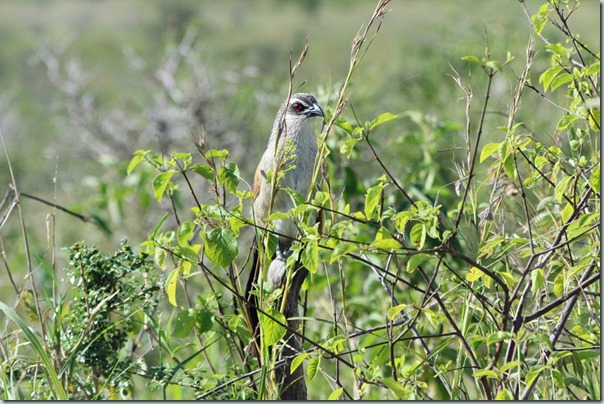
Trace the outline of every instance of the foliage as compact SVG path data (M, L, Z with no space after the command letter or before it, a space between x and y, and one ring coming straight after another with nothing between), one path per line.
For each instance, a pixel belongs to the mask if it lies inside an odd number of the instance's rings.
M70 249L70 263L66 273L73 288L69 295L55 296L42 320L38 315L35 304L31 303L27 306L30 320L39 322L46 334L41 344L34 335L28 337L39 356L43 357L48 353L53 361L44 361L44 371L57 374L61 386L69 395L57 394L56 387L39 380L35 355L30 357L21 354L16 340L7 340L13 356L4 365L4 381L13 381L5 386L5 399L26 399L28 391L31 399L69 398L76 399L129 397L131 374L137 371L140 366L132 359L136 348L136 334L141 331L144 317L153 313L158 302L154 293L158 288L152 283L155 266L144 254L136 255L124 240L120 250L110 257L96 248L75 244ZM9 307L3 307L6 313L12 312L11 319L19 325L23 321Z
M204 130L195 131L195 153L137 150L125 170L166 211L153 225L138 255L126 244L113 256L80 244L72 245L67 273L73 289L67 294L58 293L56 272L48 271L54 286L41 294L31 276L31 293L15 286L32 326L41 331L36 337L12 308L1 306L10 321L4 341L2 378L4 398L55 398L66 394L71 398L151 397L160 390L163 398L236 399L277 399L281 386L274 372L286 364L278 359L288 330L283 307L298 261L309 271L300 299L300 325L293 332L303 340L303 349L286 365L285 372L303 369L311 399L600 399L600 168L599 53L572 31L569 24L580 3L552 0L531 14L525 1L520 3L532 31L522 52L512 48L498 59L488 44L482 55L462 55L451 76L465 102L465 115L449 121L417 110L371 114L353 105L355 95L351 90L360 67L373 63L367 52L379 34L388 1L382 1L354 39L346 78L333 91L317 92L320 104L326 106L326 121L320 136L314 186L307 196L289 192L296 207L270 216L267 228L255 224L249 208L252 193L230 149L214 148ZM271 222L285 218L294 221L299 228L284 287L273 291L261 279L253 290L259 301L261 337L255 346L245 287L254 237L261 256L272 256L276 241ZM527 100L534 95L549 113L549 127L534 126ZM407 173L398 161L383 157L401 146L416 148ZM495 95L498 80L510 80L510 92ZM503 96L508 111L491 115L493 105ZM444 146L455 148L450 166L441 160ZM545 66L537 64L538 54L547 54Z

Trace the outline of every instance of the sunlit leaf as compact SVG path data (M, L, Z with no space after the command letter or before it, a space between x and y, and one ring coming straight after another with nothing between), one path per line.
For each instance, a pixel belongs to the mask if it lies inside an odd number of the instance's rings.
M240 176L238 166L234 163L228 163L221 167L218 171L217 177L220 183L226 187L230 192L235 192L240 180L239 178Z
M127 175L130 175L136 166L138 166L141 162L145 161L145 159L144 154L135 154L135 155L130 162L127 168Z
M554 282L553 291L556 297L560 297L564 294L565 290L565 283L566 283L564 274L560 273L555 279Z
M153 179L152 183L152 187L154 195L157 201L161 203L164 193L166 189L170 182L170 180L175 173L175 171L166 171L159 174Z
M308 353L302 353L298 355L292 360L290 367L290 374L293 374L294 372L303 362L310 354Z
M238 251L237 239L233 231L227 228L215 228L208 233L203 237L205 244L204 253L214 263L223 267L227 266L236 258Z
M480 155L480 159L479 159L481 163L489 157L494 153L498 151L500 146L500 143L489 143L485 145L484 145Z
M400 313L402 311L409 306L406 304L399 304L399 305L389 308L387 312L388 320L393 321Z
M177 238L179 245L184 246L188 245L189 240L191 237L193 233L195 226L195 224L191 222L183 222L178 228L177 233L176 231Z
M382 378L381 381L399 400L404 400L408 399L408 394L404 387L398 382L395 380L391 378Z
M390 113L387 112L382 114L375 119L371 122L370 129L373 129L378 126L386 122L399 118L399 116L394 114Z
M480 270L480 269L476 267L472 267L468 273L466 275L465 280L469 282L473 282L481 278L484 274L484 272Z
M277 310L271 308L267 308L264 310L268 315L259 312L259 318L262 334L263 341L265 346L273 346L285 336L287 330L279 323L287 324L287 320L283 314Z
M421 250L425 243L427 232L425 224L419 223L413 226L410 233L410 238L417 250Z
M377 185L368 189L366 195L365 206L364 210L365 216L368 220L372 220L377 216L376 212L381 199L381 194L383 189L383 185L381 183Z
M461 60L467 61L474 64L481 65L481 60L477 57L473 55L468 55L463 57L462 56Z
M391 238L385 238L387 239L376 240L370 245L374 248L383 250L388 251L399 249L402 247L401 243L395 239Z
M407 263L406 272L411 273L415 271L419 265L420 265L426 260L431 257L431 255L423 253L418 253L420 254L415 254L410 257Z
M319 259L318 258L318 244L317 240L310 240L305 246L301 256L301 260L303 265L309 272L313 274L317 272Z
M320 367L321 356L315 356L310 359L308 364L307 367L307 375L310 380L314 379L314 377L318 374Z
M198 163L190 166L189 169L194 172L200 175L204 178L211 181L214 179L214 170L210 167L206 165L198 164Z
M334 262L339 258L349 253L357 250L358 249L358 245L353 243L345 242L340 242L334 249L331 254L330 263Z
M340 387L332 392L328 397L327 400L336 400L339 398L343 391L343 387Z
M170 272L166 279L165 284L165 290L169 301L173 306L177 307L176 294L176 289L180 270L177 268Z

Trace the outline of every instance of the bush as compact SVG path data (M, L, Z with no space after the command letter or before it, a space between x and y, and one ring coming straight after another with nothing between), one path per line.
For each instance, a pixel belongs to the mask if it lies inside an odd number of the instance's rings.
M167 208L136 255L125 243L114 257L80 244L72 246L68 271L74 287L69 295L48 294L49 312L44 312L39 292L33 286L28 313L41 335L34 335L12 308L1 306L17 328L4 341L3 383L5 398L25 398L23 388L35 397L110 398L126 391L128 397L146 397L161 389L164 398L235 399L275 399L284 389L276 370L302 373L312 399L600 399L600 247L599 56L567 24L580 4L551 0L532 15L522 1L532 32L522 53L512 50L499 60L487 46L482 55L462 55L469 78L453 69L452 77L466 103L466 115L451 123L418 111L384 112L369 118L361 111L348 107L354 96L349 89L359 65L371 63L365 56L380 28L388 1L382 1L353 42L348 75L333 93L317 91L327 121L319 139L319 163L314 171L317 184L307 196L290 192L296 208L273 215L271 219L291 218L300 229L288 267L286 287L272 291L259 281L254 292L259 298L261 335L256 353L250 345L253 339L245 286L254 237L261 255L274 253L276 236L270 224L265 228L255 225L248 208L252 195L228 149L213 148L203 134L195 136L196 153L137 150L126 171L147 184L155 201ZM309 272L301 286L300 315L288 319L282 312L298 262ZM549 129L532 129L526 99L535 96L553 116ZM498 79L512 78L505 114L490 114ZM400 145L419 150L407 176L397 162L383 156ZM282 357L288 336L295 333L304 343L295 357ZM549 65L539 71L535 66L536 53L548 53ZM393 124L402 121L415 129L403 137ZM453 146L452 163L442 161L442 149ZM521 72L511 70L515 59L521 59ZM305 51L291 72L292 85L298 64L304 61Z

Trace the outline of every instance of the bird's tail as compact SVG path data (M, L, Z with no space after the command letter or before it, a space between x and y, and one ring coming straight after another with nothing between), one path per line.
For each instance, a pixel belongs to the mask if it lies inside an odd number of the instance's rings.
M257 240L255 237L252 247L253 249L252 264L249 277L246 284L245 297L248 303L247 306L247 310L252 336L252 345L258 346L259 329L258 325L259 321L257 308L259 307L259 300L256 294L252 294L253 285L257 283L261 269L261 265Z

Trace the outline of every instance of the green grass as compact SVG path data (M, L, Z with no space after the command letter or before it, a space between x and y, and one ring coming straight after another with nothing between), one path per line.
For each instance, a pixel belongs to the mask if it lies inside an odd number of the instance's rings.
M125 177L129 157L136 149L150 149L154 152L194 151L190 133L197 137L204 129L210 148L227 148L241 171L240 191L246 189L265 144L277 109L287 91L290 53L294 60L307 40L311 48L294 81L305 91L316 93L326 109L334 109L336 89L343 83L348 67L352 39L376 6L372 1L341 1L305 2L268 0L242 1L45 1L4 0L0 17L0 89L0 123L19 189L104 222L109 232L25 197L21 205L31 250L35 280L45 287L43 296L51 296L52 271L58 268L57 287L62 294L70 291L61 278L68 259L65 248L80 240L99 245L103 251L113 251L125 235L135 247L152 232L162 214L172 209L166 197L161 205L153 203L150 168ZM482 69L460 59L468 54L481 57L488 44L492 58L503 62L509 50L515 58L506 70L494 78L481 144L504 141L507 135L495 127L505 125L511 93L524 64L524 52L531 30L520 3L507 0L477 1L471 0L447 1L393 1L381 29L350 84L350 103L342 116L351 123L370 121L386 111L403 115L371 132L377 153L415 200L426 200L430 206L446 201L442 213L455 215L459 200L455 195L456 165L465 160L463 130L465 122L464 94L451 77L454 68L465 82L471 82L475 97L471 117L476 126L486 82ZM347 260L343 273L332 267L312 277L316 290L311 290L308 335L319 342L331 335L333 298L324 291L342 292L343 310L361 330L383 324L391 302L376 278L367 275L367 267ZM355 183L350 199L351 209L363 211L365 190L374 185L381 168L367 147L358 147L349 161L337 151L348 136L338 128L329 136L330 162L335 190ZM175 115L183 110L161 90L154 72L191 26L197 32L192 51L173 75L186 97L209 96L197 112L204 125L192 119L182 123ZM568 156L574 153L565 132L553 128L564 113L527 89L518 117L543 145L558 144ZM38 54L41 49L57 53L61 64L61 83L70 85L68 63L78 62L87 77L75 100L92 103L95 116L79 128L66 111L70 101L68 92L51 84ZM27 326L22 307L9 308L19 298L4 273L0 277L2 308L10 319L3 330L24 333L23 343L31 346L31 355L40 357L55 396L66 394L36 336ZM0 231L1 266L19 281L26 281L26 261L19 221L14 210ZM440 279L445 287L452 286L448 302L464 301L463 333L485 335L496 331L472 296L449 279ZM187 343L202 345L202 341L161 335L180 310L166 305L151 327L160 341L173 343L169 353L184 359L195 351ZM587 44L598 44L598 9L594 2L584 2L571 20L571 26ZM164 390L158 382L137 377L133 389L137 398L195 398L192 389L171 386ZM421 360L421 348L411 342L396 354L414 382L429 383L431 396L443 396L430 372L413 373L412 366ZM209 353L211 360L196 358L186 368L204 383L215 382L205 362L219 363L224 381L234 377L232 368L221 357L229 344ZM368 376L388 376L388 351L377 349L364 353L362 365ZM452 367L469 365L457 340L449 345L439 339L439 359ZM509 237L526 232L519 198L506 200ZM439 332L438 325L447 323L437 307L422 307L422 332ZM550 55L541 44L529 79L537 86L540 74L550 66ZM468 370L448 371L474 397L482 390ZM189 194L182 191L174 201L181 220L193 220L188 207L196 205ZM86 130L116 134L117 145L103 138L100 143L110 146L104 155L86 136ZM316 399L328 397L330 379L320 374L308 384ZM208 297L208 282L193 274L188 291L194 307L196 295ZM175 364L157 344L145 354L149 365ZM213 203L214 196L207 182L194 177L193 187L203 203ZM482 240L474 239L475 224L464 222L463 231L468 250L476 254ZM591 397L599 396L598 365L584 371ZM382 342L382 334L357 337L346 349ZM405 201L390 189L386 194L387 205L406 210ZM366 384L367 398L385 399L383 387ZM154 120L162 116L172 127L164 136L157 135ZM477 205L485 202L491 187L488 183L471 196ZM550 194L537 189L529 198L532 209ZM421 307L423 296L401 293L403 302ZM558 31L548 25L543 34L553 41L566 41ZM476 169L478 185L486 178L489 160ZM554 223L543 217L535 229L545 234ZM322 365L329 376L335 374L335 362L323 359ZM563 105L569 101L563 91L547 95ZM374 237L371 228L358 236L369 245ZM541 1L525 1L531 13L538 11ZM414 283L424 284L422 276L402 273ZM250 232L240 238L240 252L246 250ZM10 183L7 170L0 169L0 184ZM178 227L171 215L161 231ZM130 51L138 57L136 69L129 64ZM576 332L591 339L590 331L576 327ZM553 284L559 273L555 272L544 284ZM5 155L0 152L0 167L6 167ZM553 216L559 213L552 205L547 211ZM0 220L8 208L0 205ZM490 354L484 345L475 351ZM571 366L582 366L575 356ZM543 328L554 327L550 318ZM404 258L396 268L406 268ZM550 388L541 378L543 391ZM152 133L137 140L139 133ZM351 383L350 373L343 381Z

